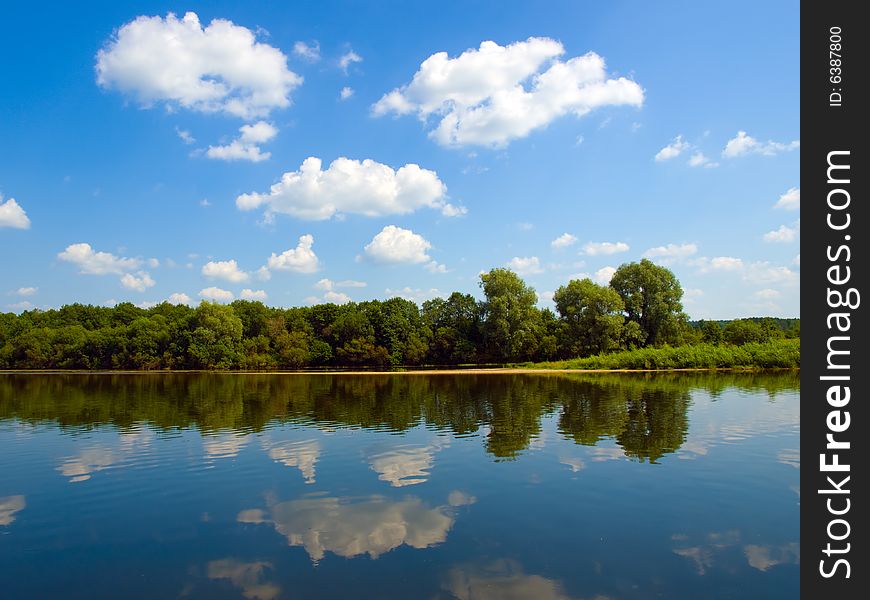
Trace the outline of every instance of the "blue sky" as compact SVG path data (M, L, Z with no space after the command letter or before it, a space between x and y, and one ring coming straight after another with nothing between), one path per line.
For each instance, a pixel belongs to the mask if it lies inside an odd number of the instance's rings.
M55 307L68 303L158 302L249 297L277 306L403 296L419 301L456 290L477 294L480 271L511 265L537 290L543 307L554 290L578 275L606 282L612 268L646 256L674 270L684 286L686 311L695 319L764 315L799 316L799 6L797 2L441 3L436 14L420 3L136 3L115 2L49 5L35 19L32 5L6 3L0 29L0 253L0 311Z

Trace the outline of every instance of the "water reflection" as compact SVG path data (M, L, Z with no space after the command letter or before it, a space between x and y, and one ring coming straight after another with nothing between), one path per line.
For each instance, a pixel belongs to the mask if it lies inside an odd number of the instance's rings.
M614 440L625 457L650 464L679 449L686 441L691 390L701 390L714 399L728 386L762 391L773 399L781 391L799 390L798 375L694 375L690 376L578 375L525 376L470 375L437 377L229 375L197 374L143 375L20 375L0 377L0 419L15 418L28 423L51 422L75 430L109 424L124 429L145 423L162 430L196 427L204 433L204 450L209 459L234 458L247 442L247 435L290 422L330 430L356 426L372 430L405 431L421 424L458 435L483 434L486 451L497 460L513 460L522 455L541 434L541 417L557 412L560 434L578 444L592 446L603 440ZM397 448L370 457L372 469L393 486L410 485L426 478L438 445L431 448ZM275 449L273 459L301 469L306 480L312 481L318 448L289 446ZM68 468L82 476L109 465L109 457L94 452ZM720 432L727 441L746 437L745 424L725 424ZM700 438L690 449L702 454L707 446ZM599 456L611 458L608 450Z
M0 497L0 526L7 526L14 522L16 518L15 515L26 507L26 500L24 495L12 495L14 496Z
M445 591L458 600L571 600L564 592L560 582L537 575L525 574L521 565L513 560L497 560L483 567L455 567L449 571L442 586ZM598 596L596 600L607 600L605 596Z
M272 441L270 437L264 437L262 444L269 458L285 466L299 469L306 484L313 484L317 481L315 467L321 451L319 442L313 439L301 440L296 441L292 440L277 442Z
M252 600L272 600L280 594L281 588L273 583L263 581L266 570L272 570L272 564L268 562L244 562L229 558L208 562L207 574L210 579L217 580L228 580L232 585L241 590L243 596Z
M240 523L271 524L280 534L286 537L290 546L302 546L314 562L321 561L327 551L346 558L367 554L373 559L402 545L420 549L444 542L454 521L453 511L447 506L430 507L417 497L410 496L398 501L375 495L360 498L319 496L312 496L281 502L269 501L267 510L251 509L240 512L237 518Z
M372 470L379 474L379 480L389 482L392 487L402 487L424 483L428 480L429 472L433 465L435 454L448 445L448 438L439 438L426 446L396 445L382 451L378 449L369 452L369 463Z
M796 542L779 545L744 544L742 532L735 530L720 532L710 532L699 544L689 545L689 536L682 534L674 534L671 539L679 547L673 548L674 553L691 561L698 575L703 576L716 566L722 567L735 559L735 551L742 551L742 556L752 568L762 571L766 571L778 565L799 564L800 544Z

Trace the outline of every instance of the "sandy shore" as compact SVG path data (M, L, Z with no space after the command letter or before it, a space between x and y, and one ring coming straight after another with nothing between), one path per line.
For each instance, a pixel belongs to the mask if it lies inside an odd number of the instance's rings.
M204 370L170 370L136 371L121 370L113 371L63 370L0 370L0 374L45 374L137 375L202 374L243 375L281 375L292 376L307 375L354 376L374 376L397 375L402 376L425 375L479 375L560 374L619 373L633 373L718 372L750 372L758 370L733 368L709 369L692 368L676 369L552 369L534 368L470 368L468 369L435 369L396 371L226 371ZM763 369L767 371L798 371L801 369Z

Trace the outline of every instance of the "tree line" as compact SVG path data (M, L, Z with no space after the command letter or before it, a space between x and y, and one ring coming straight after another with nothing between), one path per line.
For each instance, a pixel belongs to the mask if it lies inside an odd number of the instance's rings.
M125 302L112 307L73 304L57 309L0 314L0 369L243 369L252 370L351 367L482 364L570 359L631 349L705 343L737 345L799 335L799 320L786 331L774 319L742 319L722 325L715 321L691 323L683 310L681 284L670 270L645 260L620 266L606 287L587 279L571 281L554 292L555 311L538 308L536 291L509 269L497 268L479 276L484 300L460 292L423 302L421 306L404 298L286 308L269 307L260 302L240 300L224 305L203 301L197 308L165 302L145 310Z

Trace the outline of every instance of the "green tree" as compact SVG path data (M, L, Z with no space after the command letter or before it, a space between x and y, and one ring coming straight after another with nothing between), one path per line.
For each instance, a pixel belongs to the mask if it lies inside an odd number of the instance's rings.
M480 276L480 283L486 298L482 306L484 343L490 356L498 361L521 360L530 360L539 348L541 321L540 311L536 308L537 296L534 289L530 287L513 271L503 268L496 268Z
M664 344L677 345L680 341L680 332L682 324L687 320L681 302L683 292L679 282L673 272L646 259L642 259L639 263L629 263L621 265L614 274L610 282L610 287L614 289L622 299L628 321L637 323L643 335L640 345L651 346L660 346Z
M454 292L447 299L437 298L423 302L422 310L423 318L432 334L432 339L429 351L429 361L434 364L457 364L478 362L478 349L481 343L481 307L477 300L469 294Z
M614 289L596 284L586 277L582 280L572 280L565 286L558 288L554 295L554 301L561 319L561 346L564 354L570 357L586 356L608 352L619 349L622 344L624 319L623 315L624 305L622 299Z
M242 321L236 316L232 307L204 301L196 310L193 322L193 330L190 335L189 353L195 365L200 368L213 369L230 369L238 363L238 351L242 336L243 328Z

